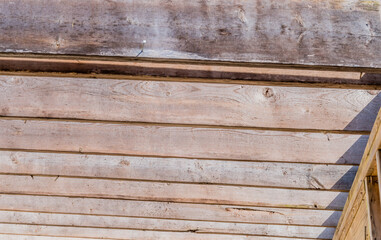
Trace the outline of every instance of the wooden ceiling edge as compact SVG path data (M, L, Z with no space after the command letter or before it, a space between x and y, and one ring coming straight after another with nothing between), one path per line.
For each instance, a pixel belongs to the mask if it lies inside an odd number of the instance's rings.
M339 240L344 238L349 228L348 224L349 224L353 221L354 215L350 213L352 212L355 205L362 198L358 197L363 194L361 189L364 189L364 182L367 176L371 176L376 167L376 155L381 145L381 108L379 111L373 127L359 167L356 176L354 180L341 216L338 224L335 233L333 240Z
M334 66L289 65L285 64L261 63L242 65L238 63L234 63L203 61L180 61L173 59L153 59L92 56L84 56L33 54L8 54L0 53L0 73L7 75L13 75L18 74L23 75L77 77L104 78L117 78L134 79L143 77L158 81L179 81L225 83L236 84L272 85L273 84L289 86L302 86L376 89L381 89L381 69L371 68L354 68Z
M353 72L381 73L381 68L375 67L346 66L338 64L336 65L327 64L327 65L302 64L270 62L259 62L261 61L253 62L232 61L204 60L184 59L172 58L158 58L142 57L120 56L92 55L58 54L27 53L22 53L0 52L0 58L21 58L19 59L25 58L59 60L89 61L119 62L131 62L150 63L173 64L200 65L198 66L214 66L260 68L269 68L288 69L307 70L330 71Z
M0 67L0 75L7 76L39 77L65 78L84 79L100 79L142 81L173 82L196 83L221 84L238 85L266 86L273 87L297 87L320 88L345 89L372 90L381 90L381 84L377 85L371 85L351 84L323 83L295 82L282 82L262 81L258 81L234 79L223 79L201 78L164 77L145 75L132 75L108 74L88 73L90 74L71 72L54 72L38 71L34 72L30 71L2 71Z

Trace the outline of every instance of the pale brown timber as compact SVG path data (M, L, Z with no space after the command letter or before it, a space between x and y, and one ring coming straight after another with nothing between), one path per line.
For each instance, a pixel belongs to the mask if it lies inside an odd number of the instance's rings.
M96 179L65 177L23 175L0 175L0 193L9 194L45 195L50 196L66 196L119 199L174 202L195 203L225 204L270 207L281 207L313 209L319 209L342 210L349 193L344 192L339 192L319 190L282 189L276 188L253 187L231 186L203 184L168 183L125 180Z
M377 181L377 177L375 177L369 176L371 177L367 177L367 181L365 181L366 190L367 210L368 222L370 235L370 239L374 240L378 240L381 239L381 206L380 199L379 184Z
M276 131L266 130L238 129L215 128L142 124L130 124L71 121L16 119L9 119L1 118L0 123L0 148L79 152L138 155L149 156L168 156L177 157L222 159L293 162L343 164L360 164L361 154L364 150L368 137L367 135L350 134Z
M55 226L103 228L112 229L126 229L153 230L181 232L213 233L247 235L269 236L286 237L295 237L319 239L332 239L335 228L304 226L298 226L280 225L241 223L213 222L199 221L159 219L149 218L137 218L127 217L83 215L48 213L16 212L8 211L0 211L0 223L26 224Z
M275 128L287 128L358 131L370 131L381 105L381 93L377 90L341 89L242 85L223 84L152 81L135 81L81 78L61 78L14 76L0 76L0 87L2 91L0 95L0 116L85 119L113 121L147 122L189 124L197 124L254 127Z
M190 220L222 222L248 223L271 224L316 226L335 227L340 217L341 211L327 210L303 209L284 208L254 207L238 205L223 205L207 204L146 201L112 199L48 196L8 194L0 194L0 210L11 211L24 211L46 213L61 213L85 215L94 215L149 218L168 219ZM42 204L36 204L37 202Z
M185 232L153 231L141 230L114 229L81 227L53 226L34 225L16 224L0 224L0 232L7 234L27 235L34 236L44 236L67 237L71 237L75 236L83 239L92 238L100 239L127 240L165 240L169 239L190 240L206 240L204 239L213 240L288 240L291 238L259 236L240 235L224 234L207 234L192 232L193 231ZM292 238L295 240L309 240L304 238Z
M47 153L10 151L0 151L0 173L8 174L48 175L99 178L177 182L242 185L311 189L349 190L359 167L351 165L332 165L262 162L228 161L195 159L173 158L144 157L77 154Z

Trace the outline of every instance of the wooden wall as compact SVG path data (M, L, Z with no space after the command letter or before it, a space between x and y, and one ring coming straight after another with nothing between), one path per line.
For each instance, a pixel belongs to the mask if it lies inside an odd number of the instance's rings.
M73 78L66 76L45 76L20 73L11 73L0 76L0 236L6 239L54 239L59 236L68 239L84 238L127 239L254 239L258 240L311 239L331 239L334 233L367 142L369 133L381 104L381 92L363 85L308 84L294 83L284 84L242 81L228 83L166 78Z

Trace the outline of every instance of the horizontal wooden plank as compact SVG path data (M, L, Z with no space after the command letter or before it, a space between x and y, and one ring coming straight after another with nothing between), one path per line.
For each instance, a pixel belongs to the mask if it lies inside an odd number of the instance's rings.
M99 55L204 60L238 61L245 62L266 62L350 66L380 67L381 38L379 34L381 31L379 5L378 1L367 1L351 0L338 2L334 0L314 1L315 0L299 1L288 0L281 2L274 0L264 2L259 0L251 1L183 1L177 0L166 2L160 0L142 1L132 1L116 0L111 2L102 0L81 2L70 0L53 2L46 0L33 1L21 0L12 1L2 0L0 13L3 17L3 26L0 31L0 52L21 52Z
M174 232L138 230L114 229L96 228L74 227L50 226L15 224L10 224L0 223L0 233L11 234L18 234L22 235L24 234L42 236L54 236L75 237L105 239L134 239L155 240L160 239L165 240L169 239L190 240L208 239L209 240L242 240L240 239L249 240L286 240L290 238L276 237L253 236L218 234L209 234L195 233L191 231L187 232ZM295 240L306 240L308 239L295 238Z
M70 240L83 240L83 238L79 238L63 237L58 237L40 236L23 235L17 234L12 235L8 234L1 234L0 232L0 236L2 239L11 240L63 240L61 239ZM93 240L97 238L95 238L85 238L88 240ZM105 237L104 239L106 239Z
M73 56L46 54L40 54L36 55L32 54L4 54L0 53L0 70L4 74L13 75L65 76L76 77L85 76L93 78L134 79L147 79L147 77L157 80L164 80L194 82L215 82L258 85L261 84L293 86L302 86L367 89L381 89L381 69L359 68L350 68L335 66L330 67L326 66L301 65L269 64L257 63L245 67L240 64L222 63L215 63L201 64L196 62L190 63L186 63L156 60L119 58L99 56Z
M349 164L358 164L368 139L367 135L277 131L263 130L214 128L137 124L115 124L92 122L79 122L27 120L0 119L0 148L64 151L107 153L138 155L148 155L197 158L209 158L247 160L280 161Z
M254 206L281 207L323 209L342 210L348 195L346 192L338 192L318 190L304 190L252 187L226 186L202 184L191 184L171 183L131 181L77 178L67 177L27 176L19 175L0 175L1 184L0 189L1 194L2 193L66 196L90 197L143 200L165 201L191 203L205 203L243 205Z
M14 116L89 119L119 121L198 124L255 127L314 129L366 131L370 131L381 104L381 92L376 90L309 88L221 84L151 81L137 81L73 78L58 78L15 76L0 76L0 86L2 90L0 112L1 116Z
M352 183L358 167L349 165L328 165L285 163L228 161L170 158L161 158L143 157L76 154L44 153L32 152L0 151L0 173L39 175L73 176L103 178L179 182L209 183L220 184L232 184L239 185L296 188L316 189L349 190Z
M197 204L166 202L139 201L111 199L87 198L22 195L16 195L0 194L0 210L57 213L82 214L134 217L169 219L195 220L202 221L228 222L247 223L274 224L284 224L332 227L337 225L341 213L340 211L326 210L302 209L278 208L241 206L223 205Z
M328 239L332 239L335 228L303 226L273 225L263 224L234 223L220 222L191 221L143 218L100 216L79 215L69 214L36 213L25 212L0 211L0 223L30 224L36 225L63 226L90 227L105 228L151 230L159 230L181 232L214 233L236 234L243 235L253 235L287 237L292 237Z

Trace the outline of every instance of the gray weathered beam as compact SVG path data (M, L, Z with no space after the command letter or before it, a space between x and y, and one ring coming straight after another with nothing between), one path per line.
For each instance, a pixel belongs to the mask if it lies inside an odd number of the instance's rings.
M320 65L332 65L356 67L381 67L381 23L379 1L349 0L345 1L331 0L282 1L272 0L265 1L257 0L249 1L239 0L235 1L223 0L182 1L146 0L142 1L126 0L105 1L101 0L85 1L64 0L60 1L38 0L31 1L23 0L0 0L0 52L15 52L123 56L136 57L142 49L142 42L146 41L144 51L138 57L245 62L259 62Z

